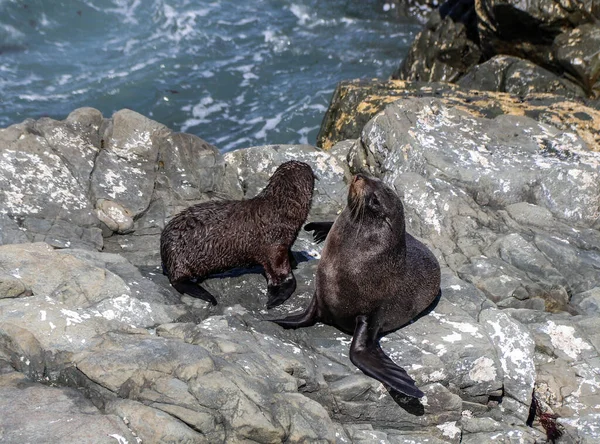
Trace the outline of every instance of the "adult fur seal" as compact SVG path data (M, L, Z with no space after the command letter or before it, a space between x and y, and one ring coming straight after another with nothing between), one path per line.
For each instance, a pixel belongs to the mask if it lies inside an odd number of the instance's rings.
M233 201L212 201L191 206L174 217L166 226L161 235L161 257L164 270L173 286L177 291L201 298L216 305L216 298L198 284L209 275L234 268L259 264L264 267L268 284L268 298L267 308L275 307L289 298L296 288L296 281L292 272L289 258L290 248L307 216L311 205L314 183L314 175L310 165L297 161L288 161L278 167L261 193L249 200Z
M312 325L320 321L353 335L350 351L350 360L365 373L397 391L413 397L422 397L424 393L417 388L413 379L384 353L379 344L380 337L384 334L400 328L427 308L436 298L440 290L440 269L438 261L428 248L405 231L405 222L402 202L392 189L379 180L358 174L353 178L349 190L347 206L334 223L309 223L306 228L315 231L315 238L327 238L316 275L316 290L309 306L303 313L274 321L285 328L298 328Z

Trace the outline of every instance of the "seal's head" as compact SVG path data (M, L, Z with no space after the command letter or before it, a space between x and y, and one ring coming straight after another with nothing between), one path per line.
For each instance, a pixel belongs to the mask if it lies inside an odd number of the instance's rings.
M303 162L294 160L285 162L278 167L273 174L263 192L270 194L274 192L281 193L301 193L302 196L307 195L312 196L315 176L311 167L307 164Z
M363 174L357 174L353 177L349 188L348 199L348 208L354 220L360 220L361 224L374 224L379 225L384 223L390 226L394 231L398 230L402 235L405 229L404 216L404 210L401 200L393 190L379 179L367 176Z
M304 221L306 218L310 209L314 186L315 176L311 167L306 163L299 161L292 160L281 164L272 175L267 185L257 197L257 199L267 199L275 212L281 215L283 213L294 219Z

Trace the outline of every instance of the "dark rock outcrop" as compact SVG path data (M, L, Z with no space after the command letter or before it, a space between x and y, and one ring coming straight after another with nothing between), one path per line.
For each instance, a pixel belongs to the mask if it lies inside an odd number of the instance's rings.
M397 71L392 74L392 79L428 82L454 82L479 62L482 57L481 48L469 37L467 28L464 23L454 21L448 16L442 19L438 10L432 12L430 17L424 28L416 37L401 65Z
M596 2L566 2L539 0L529 2L489 0L449 0L437 10L432 12L424 30L416 36L408 55L396 72L391 75L393 79L420 81L437 81L456 82L462 79L462 84L469 84L474 77L480 78L470 88L510 92L510 86L503 86L503 79L518 79L515 85L526 85L524 92L552 92L569 96L581 95L593 98L600 97L598 81L599 76L600 56L598 52L600 9ZM496 62L491 66L478 66L497 56L511 56L523 62L511 64L510 68Z
M600 8L595 1L562 2L557 0L534 0L526 2L521 2L517 0L475 0L474 4L477 12L479 35L483 49L488 55L499 54L511 55L530 60L539 65L546 67L555 65L554 54L552 46L557 36L581 25L597 21L600 17Z
M456 82L460 86L474 90L505 92L524 97L539 93L547 93L556 94L567 97L586 97L585 91L576 84L565 79L537 65L530 61L511 56L498 55L481 64L474 66Z
M553 49L556 60L565 71L566 75L572 77L578 84L582 85L586 93L590 96L599 99L600 93L600 25L596 24L585 24L558 36L553 43Z

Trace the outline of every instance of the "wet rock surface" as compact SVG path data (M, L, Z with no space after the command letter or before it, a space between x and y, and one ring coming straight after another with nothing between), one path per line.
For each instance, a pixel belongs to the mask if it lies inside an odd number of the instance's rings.
M546 436L539 422L525 426L534 389L543 410L556 415L565 436L584 442L597 441L600 330L598 326L600 239L598 223L600 158L578 134L526 116L476 116L436 98L424 97L393 102L366 125L357 138L338 143L328 153L309 146L265 146L236 151L223 156L191 135L177 134L137 114L121 111L108 120L92 109L76 110L65 122L33 121L0 130L0 199L4 210L0 222L0 440L11 443L43 438L55 442L288 442L486 442L490 440L542 442ZM442 297L432 309L413 323L381 339L383 349L414 378L426 395L420 402L390 394L381 384L361 373L347 358L351 337L323 324L289 332L267 321L307 306L321 249L303 232L293 248L300 261L294 272L299 286L287 303L266 312L266 282L259 270L234 271L204 282L220 303L216 306L175 292L161 273L157 250L160 228L180 208L202 200L256 195L277 165L292 158L309 162L318 177L310 220L331 220L346 203L346 182L352 172L367 171L385 179L404 200L408 231L428 243L442 264ZM107 224L97 216L99 207L115 224ZM40 134L56 134L50 146ZM135 144L142 128L149 136Z

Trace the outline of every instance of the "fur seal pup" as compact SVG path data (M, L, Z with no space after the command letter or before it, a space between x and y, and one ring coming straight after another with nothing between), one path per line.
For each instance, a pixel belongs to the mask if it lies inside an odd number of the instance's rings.
M432 304L440 292L440 266L432 252L423 244L406 232L403 205L393 190L378 179L359 174L354 176L349 189L347 206L333 224L325 222L308 224L306 228L327 241L316 273L316 291L308 307L303 313L272 321L286 328L308 327L319 321L353 335L349 356L352 362L365 373L397 391L413 397L420 397L424 395L406 371L397 365L384 353L379 344L380 337L405 325Z
M216 304L216 298L198 284L209 275L238 267L260 265L264 267L268 285L268 297L267 308L275 307L289 298L296 288L296 281L291 269L290 258L290 249L310 209L315 177L309 164L297 161L288 161L278 167L263 190L253 199L236 201L232 200L206 202L189 207L178 214L166 225L161 235L160 249L163 268L173 287L179 292L188 294Z

